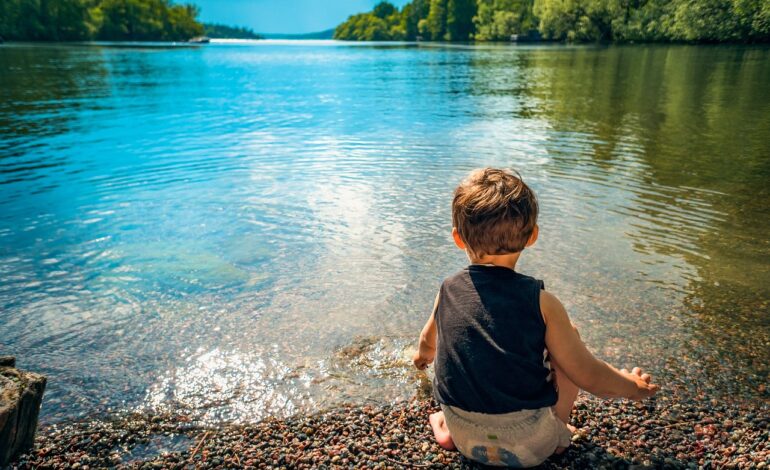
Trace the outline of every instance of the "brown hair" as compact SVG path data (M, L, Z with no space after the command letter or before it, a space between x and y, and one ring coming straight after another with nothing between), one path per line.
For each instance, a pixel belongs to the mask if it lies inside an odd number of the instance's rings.
M468 250L476 256L514 253L523 250L533 231L537 221L538 205L534 192L524 183L519 174L506 170L490 168L476 169L456 188L452 205L452 220Z

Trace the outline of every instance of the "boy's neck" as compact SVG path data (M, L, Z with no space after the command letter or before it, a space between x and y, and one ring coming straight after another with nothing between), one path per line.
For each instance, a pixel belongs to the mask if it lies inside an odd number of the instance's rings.
M513 253L500 255L484 255L477 257L468 254L469 259L472 264L488 264L508 268L514 270L517 262L522 252Z

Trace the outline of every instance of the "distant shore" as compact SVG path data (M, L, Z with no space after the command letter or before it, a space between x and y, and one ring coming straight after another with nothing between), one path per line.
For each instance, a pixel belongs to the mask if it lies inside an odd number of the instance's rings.
M478 468L460 454L443 450L433 440L426 416L438 408L431 399L414 399L408 402L387 406L347 406L308 416L300 415L286 419L269 419L250 425L225 424L213 427L200 425L181 415L132 415L44 428L39 432L35 450L12 465L12 469L53 468L189 468L263 468L267 467L320 468L340 467L359 468ZM744 404L713 400L692 400L673 394L663 393L654 400L640 403L604 400L582 396L577 403L572 422L579 430L573 435L573 444L565 454L546 461L542 468L658 468L681 469L710 468L767 468L770 455L768 404Z
M676 41L600 42L589 42L569 43L562 41L545 41L523 42L497 41L448 41L382 40L364 41L328 38L293 37L289 35L282 37L270 35L258 38L223 38L213 37L209 38L212 44L236 42L295 42L299 43L320 42L333 42L344 44L356 45L369 43L395 46L401 44L418 45L424 47L438 47L455 48L517 46L529 47L534 46L551 46L555 47L566 46L573 47L577 46L588 47L598 46L603 47L615 46L620 47L651 46L684 46L713 47L730 46L753 47L765 47L770 43L758 42L751 43L741 42L698 42ZM195 41L179 40L76 40L67 41L36 40L0 40L0 46L17 44L64 45L102 45L106 44L123 45L176 45L203 46L207 45Z

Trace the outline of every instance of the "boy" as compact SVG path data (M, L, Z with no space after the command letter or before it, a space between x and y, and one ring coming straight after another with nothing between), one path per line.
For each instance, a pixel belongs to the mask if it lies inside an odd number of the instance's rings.
M456 246L465 251L472 264L444 281L436 298L431 316L421 333L414 364L419 369L424 369L435 360L434 395L442 409L429 418L437 442L446 449L457 449L468 458L485 464L524 467L538 465L554 453L562 453L569 444L573 427L567 423L579 388L600 397L622 397L638 400L652 396L660 387L651 383L651 377L636 367L631 371L619 370L596 358L586 349L560 301L545 290L543 282L515 271L516 264L524 248L534 245L538 236L538 205L535 195L519 176L504 170L487 168L474 171L456 188L452 205L453 235Z

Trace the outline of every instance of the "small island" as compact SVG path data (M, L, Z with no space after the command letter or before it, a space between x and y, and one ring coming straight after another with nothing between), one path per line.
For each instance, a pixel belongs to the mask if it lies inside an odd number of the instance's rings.
M559 0L412 0L400 10L387 1L379 2L371 12L352 15L335 29L334 38L341 40L390 41L409 41L422 40L456 42L479 41L513 41L544 40L578 42L605 42L628 43L636 42L757 43L770 41L770 2L759 0L727 0L695 2L684 0L644 0L635 2L590 0L567 2Z

